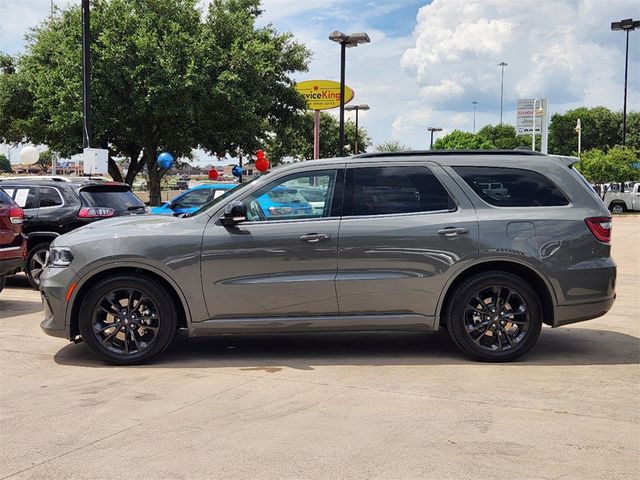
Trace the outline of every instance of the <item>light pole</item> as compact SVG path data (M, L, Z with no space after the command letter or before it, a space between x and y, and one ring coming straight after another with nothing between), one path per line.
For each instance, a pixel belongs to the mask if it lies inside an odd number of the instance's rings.
M91 70L90 59L90 9L89 0L82 0L81 4L82 10L82 62L83 84L83 144L84 148L90 148L91 144L91 111L90 106L91 102L90 98L91 94L90 89L90 74Z
M358 145L358 116L359 110L370 110L369 104L359 104L361 105L345 106L344 109L348 111L355 111L356 114L355 119L355 146L354 153L356 156L359 152Z
M368 34L364 32L354 33L348 35L338 31L334 31L329 35L329 39L341 45L341 59L340 82L340 97L339 130L339 152L340 156L344 156L344 101L345 79L345 74L346 48L356 47L358 44L371 42Z
M575 129L575 130L578 135L578 156L580 155L581 151L581 121L578 117L577 122Z
M470 102L473 104L473 132L475 135L476 129L476 107L478 103L478 102L474 100L474 101Z
M504 76L504 67L509 65L504 61L500 63L499 62L498 66L501 66L501 91L500 112L500 125L502 125L503 121L503 98Z
M611 23L611 31L626 31L626 42L625 65L624 92L623 121L623 130L622 143L625 147L626 139L626 123L627 91L628 63L629 39L629 32L635 30L636 28L640 28L640 20L635 21L631 18Z
M540 98L535 98L533 103L532 116L532 151L536 151L535 146L535 137L536 119L536 115L545 113L542 107L542 102ZM536 110L536 102L539 102L540 107ZM542 124L541 126L541 135L542 133Z
M434 149L433 148L433 144L434 132L437 132L442 131L442 128L438 127L430 127L427 129L430 133L430 150Z

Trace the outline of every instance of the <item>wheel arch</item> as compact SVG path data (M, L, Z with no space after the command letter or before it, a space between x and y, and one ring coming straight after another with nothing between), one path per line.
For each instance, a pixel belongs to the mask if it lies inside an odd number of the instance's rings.
M39 243L45 242L50 243L56 238L61 235L56 232L36 231L27 234L27 248L29 252L33 247Z
M554 315L555 295L552 287L536 269L528 265L513 261L507 260L487 260L482 262L471 265L458 273L449 283L445 288L446 293L440 297L436 314L440 324L444 326L446 323L446 314L448 302L450 302L459 286L469 278L480 273L490 271L503 271L517 276L521 278L531 285L535 291L540 301L543 314L543 323L552 326L554 325Z
M145 277L152 279L164 286L170 293L175 303L178 314L178 328L187 328L187 325L190 320L190 315L187 303L185 297L175 283L170 279L146 265L142 266L137 265L135 266L114 266L101 269L85 276L74 292L69 306L70 310L68 314L69 324L69 334L71 341L79 335L78 320L78 315L82 301L88 291L98 282L111 276L127 274Z

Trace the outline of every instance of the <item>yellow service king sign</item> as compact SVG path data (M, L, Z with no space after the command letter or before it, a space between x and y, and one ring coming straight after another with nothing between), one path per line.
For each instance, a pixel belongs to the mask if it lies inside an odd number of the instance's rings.
M311 80L298 83L295 88L306 100L308 108L312 110L322 110L335 108L340 106L340 83L328 80ZM345 84L345 104L349 103L354 97L354 91Z

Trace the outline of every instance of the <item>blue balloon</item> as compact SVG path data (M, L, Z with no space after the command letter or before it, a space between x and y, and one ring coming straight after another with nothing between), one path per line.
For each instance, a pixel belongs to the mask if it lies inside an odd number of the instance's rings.
M161 168L166 169L170 169L173 164L174 159L172 155L168 152L163 152L158 155L157 160L158 163Z
M237 165L232 168L232 173L235 177L239 177L245 174L245 170L241 167L238 165Z

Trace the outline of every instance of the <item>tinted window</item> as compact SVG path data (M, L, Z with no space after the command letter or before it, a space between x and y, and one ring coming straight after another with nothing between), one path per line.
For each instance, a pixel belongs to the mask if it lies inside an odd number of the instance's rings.
M57 190L53 188L41 187L39 190L39 197L40 195L39 204L40 207L44 207L59 206L63 204L62 198Z
M25 209L33 209L38 207L36 200L37 196L36 187L19 187L8 187L4 188L5 192L21 207Z
M331 202L336 180L336 171L326 171L307 172L286 177L274 182L255 192L243 201L248 207L247 220L252 221L279 220L324 217L331 216ZM317 194L318 201L310 201L301 192L312 188Z
M455 205L445 189L435 176L428 168L420 166L400 166L396 167L378 167L356 168L347 170L347 177L344 215L376 215L451 210L455 209Z
M144 207L144 203L127 187L86 187L79 192L85 206L105 207L112 208L118 211L134 210L137 207Z
M211 190L207 189L198 189L192 191L185 194L176 201L174 201L171 205L172 208L198 208L205 204L210 198Z
M0 190L0 203L5 204L12 204L13 202L11 198L2 190Z
M484 200L492 205L507 207L550 206L560 206L569 204L567 199L559 189L546 177L536 172L528 170L511 168L481 167L453 167L454 171Z

